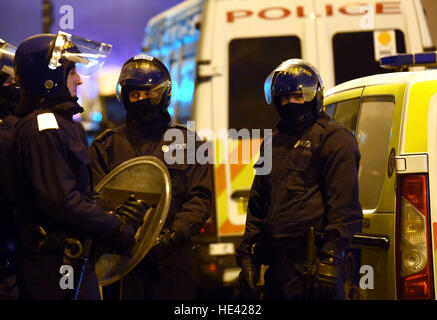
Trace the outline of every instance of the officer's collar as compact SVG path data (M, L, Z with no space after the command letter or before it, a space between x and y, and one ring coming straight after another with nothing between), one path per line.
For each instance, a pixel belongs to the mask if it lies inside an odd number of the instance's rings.
M284 134L294 136L298 136L302 135L306 132L313 126L315 122L313 122L302 130L300 131L296 131L291 128L290 127L285 120L281 119L276 125L277 131L280 134Z
M316 120L316 122L324 128L326 128L328 126L328 122L331 120L329 116L328 116L323 110L321 114Z
M161 121L156 121L153 123L144 123L133 118L126 114L126 128L127 132L136 136L145 137L159 136L167 130L168 124Z
M68 119L72 119L73 115L78 113L82 113L84 110L78 103L78 96L72 97L69 95L66 97L50 100L45 100L47 101L43 104L50 109L55 113L60 115Z

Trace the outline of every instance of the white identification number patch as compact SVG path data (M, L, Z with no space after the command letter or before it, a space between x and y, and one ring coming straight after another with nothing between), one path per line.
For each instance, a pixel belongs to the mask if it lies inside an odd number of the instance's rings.
M37 117L38 129L40 132L44 130L51 129L59 129L59 127L54 114L52 113L42 113L44 114L39 114Z
M152 61L154 58L148 55L142 54L138 54L140 55L136 55L134 58L134 60L142 59Z

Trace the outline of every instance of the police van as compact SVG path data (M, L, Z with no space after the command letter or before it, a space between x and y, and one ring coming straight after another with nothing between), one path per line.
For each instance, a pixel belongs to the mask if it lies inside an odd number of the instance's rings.
M301 58L309 61L318 68L327 88L358 77L388 72L377 64L379 57L390 54L429 50L432 44L420 0L364 0L357 2L340 0L187 0L154 17L148 22L145 32L142 51L158 58L166 64L173 76L172 101L169 110L175 122L184 124L192 120L192 127L204 138L212 142L215 153L215 210L197 240L197 285L206 288L214 288L235 283L239 270L235 262L235 248L239 243L244 229L249 192L254 176L253 165L258 156L257 151L263 138L263 130L273 129L278 119L274 110L268 107L264 99L263 90L264 81L270 72L283 61L292 58ZM240 133L249 132L249 136L243 135L232 138L219 139L219 131L232 128ZM230 156L239 158L242 150L252 150L250 158L232 163L226 161ZM261 135L252 134L255 129L261 129Z
M434 255L437 248L437 202L432 195L437 194L437 165L435 160L437 156L437 70L391 73L360 78L343 83L325 92L324 108L333 120L339 122L353 132L357 139L361 154L359 177L360 200L364 216L362 233L355 236L354 245L361 251L359 255L350 254L347 258L348 268L359 267L365 280L353 287L351 278L347 292L356 298L365 299L434 299L436 287L435 278L437 265ZM436 66L437 52L430 53L403 54L381 58L381 64L386 67L406 68L410 66L425 65Z

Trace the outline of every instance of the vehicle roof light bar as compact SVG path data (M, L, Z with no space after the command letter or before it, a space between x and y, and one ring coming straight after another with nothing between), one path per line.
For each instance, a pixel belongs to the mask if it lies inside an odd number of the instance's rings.
M416 53L404 54L399 54L391 56L382 57L380 60L380 67L387 69L397 69L415 66L437 66L437 51L433 52Z

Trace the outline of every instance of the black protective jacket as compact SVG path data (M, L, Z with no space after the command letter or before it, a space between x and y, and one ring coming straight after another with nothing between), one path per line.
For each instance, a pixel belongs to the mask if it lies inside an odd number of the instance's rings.
M120 164L135 157L144 156L155 156L167 166L171 177L172 185L172 204L164 227L170 227L177 232L182 232L186 239L190 239L194 234L198 233L210 214L212 203L212 171L209 165L201 165L197 163L190 164L186 162L187 149L183 149L185 154L183 164L167 164L164 158L165 146L172 146L172 141L164 141L165 134L164 130L154 133L145 133L125 125L114 129L108 129L93 141L90 148L92 174L94 187L108 173ZM167 130L176 128L182 132L186 144L188 130L185 126L168 126ZM196 150L202 142L196 141ZM183 148L187 145L180 144Z
M191 250L190 238L198 232L210 215L212 208L213 185L212 166L207 164L200 164L191 157L195 154L188 151L189 138L195 139L195 133L183 126L163 124L159 130L148 130L142 125L137 126L128 120L126 125L113 129L109 129L96 138L91 145L90 150L92 162L91 166L94 186L108 173L120 164L132 158L140 156L155 156L167 166L171 177L172 187L172 199L171 204L164 228L169 228L184 236L185 240L180 247L171 252L168 258L158 262L152 262L147 255L141 265L135 269L123 279L123 299L193 299L195 294L191 267ZM165 160L165 153L176 149L182 151L183 163L168 164ZM165 137L171 130L175 130L180 134L178 140L166 141ZM204 143L197 140L193 145L196 150ZM107 291L103 293L110 300L114 294Z
M109 239L114 233L120 223L117 218L106 211L91 198L91 190L89 164L90 160L87 148L77 124L72 119L72 115L77 112L78 105L72 102L67 102L57 105L42 102L32 105L23 100L18 109L20 118L15 126L10 160L13 168L14 186L17 199L17 217L20 228L24 230L31 225L41 225L47 233L55 235L61 241L60 250L43 250L34 254L24 249L19 262L19 272L20 292L25 299L67 299L72 297L73 290L61 290L59 286L59 270L63 262L62 242L64 238L69 237L81 240L88 239ZM88 266L79 298L99 298L97 281L94 270L93 258ZM79 277L81 263L77 262L74 266L76 275L76 284Z
M10 173L10 168L8 162L8 157L12 144L12 132L17 120L15 116L9 115L8 116L0 117L0 202L2 205L0 220L0 281L12 272L12 268L1 268L4 266L9 265L15 249L17 237L17 229L14 223L14 218L15 198L13 193L12 180Z
M254 242L263 241L273 247L284 248L294 243L306 243L299 240L304 239L307 228L313 225L318 233L336 235L332 242L340 238L347 245L355 233L361 230L362 212L358 196L358 174L360 155L356 140L350 131L330 120L325 113L303 134L294 134L279 126L277 133L263 143L261 152L267 147L272 147L272 169L269 175L256 175L251 189L245 230L242 242L237 251L237 263L242 266L253 263L250 253L251 246Z
M16 123L17 118L9 114L8 116L0 118L0 201L2 204L2 225L8 226L11 221L13 210L15 203L12 187L12 182L10 174L10 169L8 163L8 157L12 144L12 137L13 129ZM5 229L4 232L8 232Z

